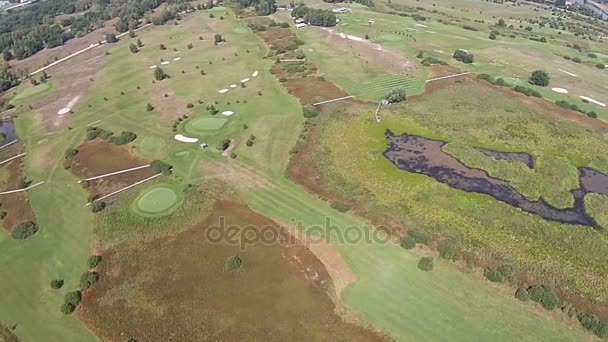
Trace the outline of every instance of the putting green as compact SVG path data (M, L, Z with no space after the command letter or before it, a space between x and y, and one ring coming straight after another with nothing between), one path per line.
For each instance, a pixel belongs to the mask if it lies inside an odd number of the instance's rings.
M149 135L144 137L139 145L140 151L145 155L154 155L163 150L166 145L166 140L161 137L153 135Z
M217 130L223 127L227 120L226 118L218 117L202 117L200 118L196 118L190 121L186 124L185 129L188 133L195 134L210 131Z
M139 212L143 213L145 215L150 215L157 216L169 213L170 209L176 206L178 202L178 197L175 191L170 187L161 185L157 185L142 192L135 201L135 205Z

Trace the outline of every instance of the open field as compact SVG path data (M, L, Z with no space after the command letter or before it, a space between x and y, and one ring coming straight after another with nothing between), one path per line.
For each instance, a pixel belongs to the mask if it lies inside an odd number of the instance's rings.
M591 338L574 319L514 300L511 287L489 285L478 271L437 259L433 272L421 272L417 265L420 257L435 254L426 248L402 249L394 239L365 240L378 231L354 211L346 214L285 175L296 146L302 146L308 126L317 126L321 138L315 159L322 173L321 185L341 196L364 201L380 214L396 212L397 232L411 225L456 239L465 250L512 261L517 270L537 272L605 302L607 270L605 236L591 229L545 221L479 194L467 195L419 175L401 171L384 158L386 128L501 151L524 151L539 159L563 158L571 167L589 166L608 172L608 160L601 157L608 144L599 131L555 118L563 113L541 112L540 106L469 78L447 81L448 87L430 86L427 93L381 111L382 123L376 123L371 112L388 89L403 85L410 95L423 93L426 79L456 70L452 68L422 68L413 56L419 47L403 43L402 35L383 31L384 42L371 31L371 42L341 36L339 31L352 26L354 35L366 34L353 24L373 13L378 22L398 17L369 11L358 5L335 31L314 28L298 31L307 62L275 64L264 41L230 10L223 7L186 14L179 20L138 32L136 38L125 37L93 54L89 68L52 76L50 88L42 91L25 85L19 88L17 131L25 146L25 174L46 184L27 193L41 230L27 241L14 241L0 230L0 292L0 322L17 328L13 332L23 340L91 341L96 339L121 340L132 337L142 340L264 339L359 340L383 339L375 330L395 340L583 340ZM306 249L293 241L285 246L253 244L243 251L238 246L207 243L204 232L222 216L238 226L276 224L314 236L320 231L326 241ZM119 186L109 181L105 190L93 182L88 190L75 182L81 178L141 165L156 159L171 163L173 172L120 194L108 209L94 215L85 205L91 190L105 193ZM84 302L73 317L59 312L65 293L76 290L90 254L103 254L99 282L84 293ZM114 132L130 131L138 137L122 147L96 140L84 143L88 126ZM554 192L546 185L554 179L539 177L541 183L529 197L547 196L553 204L567 206L569 181ZM305 124L301 105L348 94L360 98L322 106L318 118ZM603 223L604 197L588 197L591 214ZM227 258L238 254L243 263L236 272L225 272ZM118 176L121 187L141 178L132 178L143 170ZM66 171L66 148L79 148ZM60 68L89 64L84 55ZM139 37L144 45L134 54L128 45ZM52 279L66 280L62 289L50 288ZM154 79L159 67L169 76ZM223 200L241 200L247 207ZM213 43L217 33L226 41ZM68 114L58 115L60 109L69 107ZM193 139L176 140L178 133Z

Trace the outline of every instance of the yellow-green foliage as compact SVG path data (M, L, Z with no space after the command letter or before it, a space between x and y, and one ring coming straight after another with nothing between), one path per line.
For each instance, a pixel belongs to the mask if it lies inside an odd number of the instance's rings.
M489 196L457 190L426 176L400 170L382 155L387 146L385 131L390 128L396 135L404 132L447 141L459 141L467 145L506 151L527 151L539 156L536 172L526 171L515 163L491 160L494 164L483 169L491 169L500 177L511 180L516 188L535 196L543 196L553 205L572 206L569 190L575 186L574 166L589 166L594 157L608 149L608 144L600 134L588 131L572 123L555 121L481 88L459 85L463 90L446 89L427 96L413 98L411 102L382 110L382 123L377 123L370 112L362 110L352 113L341 113L328 121L323 128L318 163L329 185L351 196L363 196L362 201L375 211L389 213L409 227L415 227L456 238L464 249L481 256L502 257L511 260L517 269L545 275L554 279L559 279L570 288L608 303L608 284L604 280L608 275L608 248L600 234L591 228L548 221L496 200ZM479 98L493 99L492 105ZM472 99L465 93L478 95ZM605 204L598 204L597 208L605 208Z
M599 194L592 193L585 196L585 206L586 212L590 214L596 221L599 225L605 229L608 229L608 196Z
M579 172L565 157L547 155L536 157L535 169L530 169L523 162L508 160L497 160L488 156L468 145L458 142L445 144L443 150L456 158L469 167L481 169L487 171L490 176L507 181L521 194L529 200L536 201L541 197L550 204L558 208L569 208L573 206L575 200L570 191L579 187Z

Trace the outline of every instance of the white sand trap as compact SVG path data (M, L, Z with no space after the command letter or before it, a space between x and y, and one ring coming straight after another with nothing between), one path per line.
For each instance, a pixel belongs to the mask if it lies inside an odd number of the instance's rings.
M446 36L458 39L465 40L471 40L471 39L463 37L451 35L446 35Z
M186 143L194 143L198 142L198 138L193 138L185 136L181 134L178 134L174 136L174 138L175 140Z
M224 111L223 110L222 115L226 116L230 116L234 114L234 112L232 111Z
M425 31L427 33L436 34L436 32L432 31L427 31L429 30Z
M245 78L240 81L243 83L245 83L249 81L251 79L249 78Z
M155 65L153 65L148 68L150 69L154 69L158 67Z
M438 48L442 47L438 45L433 43L427 43L428 45L433 46Z
M252 74L252 77L257 77L259 73L260 72L256 71Z
M177 61L181 60L181 57L177 57L172 59L174 60L172 61Z
M579 98L580 98L587 101L598 105L604 107L606 107L606 104L598 101L592 98L585 96L579 96Z
M228 92L230 90L228 89L222 89L217 92L223 94Z
M463 51L467 53L468 53L468 50L463 49L459 49L457 50Z
M231 83L230 88L235 88L238 86L236 84L232 84Z
M557 92L555 93L566 94L570 92L566 89L562 88L552 88L552 91Z
M445 54L444 51L440 50L433 50L438 53Z
M428 26L427 25L419 24L414 24L417 26L427 28Z
M576 77L577 77L577 75L573 73L566 71L562 69L557 69L560 71L571 76Z
M160 63L162 64L160 65L167 65L171 63L168 61L164 61Z
M60 115L64 115L70 113L71 109L74 107L78 100L79 100L80 96L78 96L74 98L66 105L66 107L60 109L57 114Z
M408 31L416 31L416 29L410 28L404 28Z

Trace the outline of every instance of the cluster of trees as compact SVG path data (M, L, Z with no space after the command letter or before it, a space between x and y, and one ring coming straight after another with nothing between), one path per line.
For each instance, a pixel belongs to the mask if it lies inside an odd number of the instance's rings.
M255 7L257 15L264 16L277 12L277 7L276 0L238 0L238 6L241 8Z
M537 70L533 72L528 80L528 83L535 85L544 87L548 85L550 80L550 77L548 73L542 70Z
M171 175L173 167L171 164L158 160L153 160L150 165L152 169L156 174L161 173L166 176Z
M7 63L0 63L0 91L5 91L15 86L19 85L20 81L18 77L12 72L6 64Z
M141 19L151 10L166 2L180 4L174 7L183 7L186 0L106 0L102 1L92 0L47 0L20 10L5 14L0 22L0 48L6 61L13 58L24 59L47 47L50 48L59 46L76 36L81 36L103 25L104 21L116 18L120 18L114 27L120 32L125 32L138 26ZM81 15L67 16L78 12L86 12ZM61 15L65 17L60 20L55 18ZM173 7L164 11L173 12Z
M314 26L331 27L336 25L336 14L329 10L318 9L314 9L307 7L303 5L299 5L292 10L292 17L305 19L305 21Z
M461 49L457 49L459 50L455 50L453 54L453 58L461 62L466 64L470 64L474 62L474 56L466 51Z

